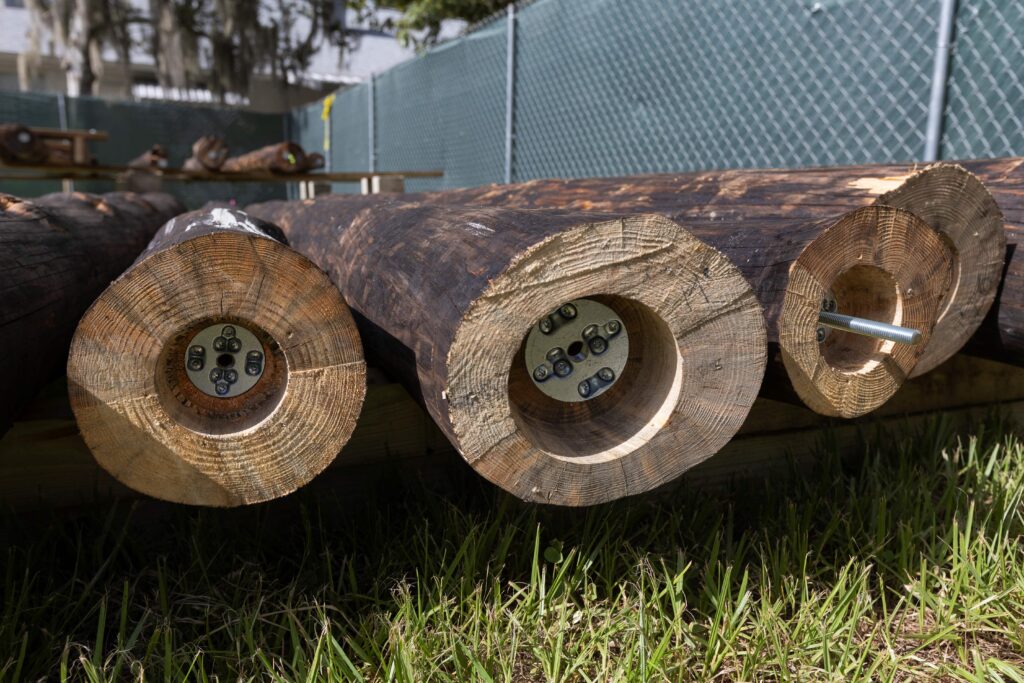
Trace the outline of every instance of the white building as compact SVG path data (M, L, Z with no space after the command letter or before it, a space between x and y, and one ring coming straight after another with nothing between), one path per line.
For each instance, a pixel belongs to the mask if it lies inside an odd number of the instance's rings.
M309 103L338 88L360 82L414 56L414 51L401 45L394 37L377 33L357 24L350 12L351 26L361 32L356 47L341 58L337 46L326 45L315 55L308 70L298 81L283 86L257 74L248 95L228 95L228 104L258 111L281 112ZM158 85L152 56L142 49L133 52L127 71L112 50L104 53L104 67L99 79L99 96L110 99L156 99L214 103L217 99L210 91L201 88L188 90L164 89ZM0 90L20 90L18 57L27 47L31 21L23 0L0 0ZM38 77L31 82L31 91L58 93L67 91L67 79L51 40L44 43ZM466 25L462 22L447 22L442 33L445 38L457 35ZM143 12L148 11L148 0L131 0Z

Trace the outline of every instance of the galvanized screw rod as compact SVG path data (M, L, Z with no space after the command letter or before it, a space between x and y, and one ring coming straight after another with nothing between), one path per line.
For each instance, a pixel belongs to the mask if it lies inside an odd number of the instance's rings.
M916 345L921 341L922 335L920 331L915 329L897 326L872 320L825 311L821 311L817 319L820 324L830 328L903 344Z
M826 327L892 342L913 345L919 344L922 336L919 330L889 324L862 318L841 314L836 312L837 305L835 299L830 295L824 298L818 318L819 327L817 331L817 339L819 343L823 342L827 336Z

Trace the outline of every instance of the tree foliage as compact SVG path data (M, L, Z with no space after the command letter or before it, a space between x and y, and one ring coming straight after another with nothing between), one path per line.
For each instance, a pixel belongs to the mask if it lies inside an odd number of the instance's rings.
M387 28L393 28L397 37L403 44L421 47L435 43L438 39L443 21L453 19L460 19L472 23L485 19L510 4L510 0L389 0L386 5L402 12L398 20L381 22Z
M131 0L25 0L32 19L27 48L19 61L19 76L24 90L38 72L44 44L50 39L67 75L69 95L95 94L104 66L104 52L114 51L126 70L133 52L143 50L152 56L159 85L170 88L206 87L222 98L229 93L248 94L251 76L256 72L281 85L299 79L326 42L340 47L344 53L365 31L348 27L346 19L352 12L361 21L369 21L375 28L393 32L402 43L420 46L435 43L444 20L456 18L475 22L506 6L508 0L333 0L148 0L148 12L138 8ZM386 7L401 11L399 18L378 19L376 10Z

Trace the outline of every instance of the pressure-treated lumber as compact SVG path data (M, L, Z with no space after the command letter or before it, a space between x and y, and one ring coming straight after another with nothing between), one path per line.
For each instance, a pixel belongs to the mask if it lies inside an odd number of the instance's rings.
M665 482L718 451L738 429L757 394L765 363L764 322L752 290L732 264L669 220L654 215L614 218L561 213L407 205L384 196L327 197L306 202L276 202L248 209L282 226L294 246L327 270L359 317L368 352L418 394L437 424L476 471L524 500L574 506L592 504L642 492ZM629 357L615 385L588 401L569 403L550 398L535 386L524 360L524 341L542 318L564 303L582 298L598 301L618 315L629 336Z
M75 333L68 362L68 391L82 435L100 465L127 486L155 497L190 504L229 506L265 501L294 491L327 467L352 433L365 395L365 368L359 336L348 308L325 274L283 243L280 230L232 209L215 208L179 216L165 225L134 264L104 292L84 316Z
M0 194L0 316L0 433L13 421L27 400L62 368L71 336L80 317L105 286L131 263L162 224L182 209L171 195L111 193L100 196L76 193L53 194L29 201Z
M44 140L34 134L28 127L17 124L0 124L0 160L9 163L18 163L39 164L46 163L49 158L49 149Z
M187 171L204 171L215 172L220 170L228 156L228 148L223 139L216 136L202 136L192 145L192 156L184 162L183 169Z
M957 352L978 328L995 299L1003 264L1005 245L1000 208L976 176L957 164L943 163L926 167L899 165L784 170L734 170L680 174L659 174L618 178L559 180L538 180L512 185L496 185L432 194L428 200L468 204L624 212L660 212L682 223L703 239L704 231L727 225L733 230L748 224L777 219L798 220L834 219L845 212L875 203L909 210L942 234L954 251L956 277L928 345L911 372L911 377L930 371Z
M224 173L235 173L270 172L284 174L301 172L306 170L306 164L305 153L300 145L290 142L282 142L261 148L237 157L228 158L219 169Z

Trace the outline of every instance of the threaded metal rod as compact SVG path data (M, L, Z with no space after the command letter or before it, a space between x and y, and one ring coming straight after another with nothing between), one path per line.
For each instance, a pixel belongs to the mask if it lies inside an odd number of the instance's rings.
M922 335L920 331L915 329L897 326L867 319L832 312L820 311L818 317L819 324L835 329L894 342L914 345L920 342Z

